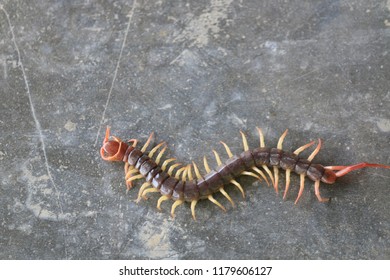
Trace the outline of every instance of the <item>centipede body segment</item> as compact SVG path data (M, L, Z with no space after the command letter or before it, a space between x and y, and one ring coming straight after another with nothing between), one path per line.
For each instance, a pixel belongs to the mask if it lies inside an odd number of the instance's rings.
M135 138L125 142L114 136L110 136L110 128L107 127L103 145L100 150L101 157L107 161L125 161L125 175L126 185L129 190L133 187L133 182L140 179L145 181L139 188L137 202L143 198L146 199L148 193L157 192L161 194L157 202L157 208L161 210L161 204L167 200L174 200L171 209L171 214L174 218L176 208L185 202L189 202L193 218L196 219L195 208L198 201L202 199L207 199L226 212L225 207L212 196L219 191L230 203L234 207L234 201L225 190L225 186L233 184L245 198L244 188L236 179L240 176L251 176L272 186L279 193L279 170L285 170L284 200L289 190L291 173L299 174L300 184L298 194L295 200L296 205L304 192L306 177L313 181L315 194L319 202L327 202L329 198L323 198L320 193L320 183L332 184L339 178L354 170L367 167L390 168L390 166L381 164L364 162L348 166L325 166L312 162L314 158L321 149L322 141L318 139L316 147L307 159L299 156L304 150L314 145L315 141L310 142L291 152L283 150L282 146L288 130L282 134L275 148L266 147L262 130L257 128L259 134L260 146L254 149L250 149L245 134L241 132L243 147L243 153L234 156L226 142L221 142L229 158L223 163L220 156L214 149L213 153L218 166L211 170L206 157L203 158L203 164L206 172L202 175L197 165L193 162L187 165L178 164L175 158L162 159L167 147L163 141L150 149L153 133L141 148L137 147L138 142Z

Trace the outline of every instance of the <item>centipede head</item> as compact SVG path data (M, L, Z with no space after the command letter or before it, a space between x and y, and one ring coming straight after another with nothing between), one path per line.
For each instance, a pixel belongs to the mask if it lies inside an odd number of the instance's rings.
M107 161L123 161L125 156L128 145L119 138L114 136L110 136L110 127L107 126L106 131L105 137L103 143L103 144L100 150L100 154L103 159Z

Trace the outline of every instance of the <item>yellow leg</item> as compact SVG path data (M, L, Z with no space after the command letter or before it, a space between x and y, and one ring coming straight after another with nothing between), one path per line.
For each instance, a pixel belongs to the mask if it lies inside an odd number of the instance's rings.
M167 170L168 175L172 176L172 173L175 168L182 165L183 164L177 163L175 164L173 164L168 170L168 172Z
M193 219L196 220L195 209L196 203L197 205L198 200L193 200L191 203L191 211Z
M242 139L244 150L244 151L248 151L249 149L249 148L246 136L245 135L242 131L240 131L241 137L242 135Z
M225 196L232 205L233 209L235 206L234 201L232 199L224 189L222 186L219 191Z
M161 146L165 144L165 142L162 142L160 143L153 148L148 154L148 155L151 159L155 153Z
M262 130L258 127L256 127L258 131L260 143L260 147L265 147L264 134L263 136Z
M156 161L155 161L158 165L159 163L161 159L161 158L166 150L167 148L167 146L164 146L164 147L159 153L156 158Z
M144 189L142 196L144 199L148 199L147 198L146 194L148 193L152 193L159 192L159 190L155 188L149 188L145 190Z
M253 170L259 174L266 182L269 187L269 182L265 174L259 169L255 166L251 168L253 169L251 170Z
M277 150L278 149L282 150L282 144L284 140L284 139L286 136L288 132L288 129L286 129L279 139L277 146Z
M305 174L300 174L300 187L298 195L294 203L297 204L298 202L298 201L302 195L304 190Z
M194 169L197 179L202 179L202 177L197 166L194 162L192 162L193 164Z
M263 164L265 165L262 165L262 167L266 172L269 176L273 186L274 184L275 186L274 179L273 175L271 171L267 166L268 165Z
M175 212L176 207L184 203L184 200L177 200L172 204L171 211L171 215L173 219L175 216L174 212Z
M188 170L187 175L189 180L192 181L193 180L192 165L190 164L187 166Z
M131 177L126 180L126 184L128 187L131 186L133 181L135 180L144 178L142 174L137 174L139 175L133 176Z
M243 175L250 176L255 178L259 180L260 182L261 180L261 178L256 174L252 172L246 171L244 171L240 174Z
M233 179L233 180L230 181L230 183L234 184L240 191L244 199L245 197L245 193L242 187L237 181Z
M208 194L208 199L213 203L217 205L219 207L225 212L226 212L226 210L224 206L220 204L217 200L215 200L211 194L209 196Z
M203 163L204 163L204 167L206 171L206 173L209 173L211 170L208 164L206 156L204 156Z
M180 176L182 172L186 170L186 166L182 167L176 171L175 177L178 181L180 178ZM168 172L171 171L170 169Z
M169 158L171 159L166 159L161 166L161 168L164 172L166 168L169 163L177 159L173 158Z
M130 178L131 177L133 176L131 175L138 173L138 170L134 168L130 168L132 167L128 168L128 170L125 177L126 180Z
M146 182L142 184L139 190L138 195L136 202L137 204L140 201L143 195L144 190L151 186L152 185L148 182Z
M171 198L165 195L164 195L160 197L157 202L157 209L161 211L162 210L161 207L161 203L166 200L168 200Z
M274 188L276 192L277 193L278 193L278 189L279 175L279 170L277 166L273 166L274 174Z
M290 183L290 177L291 169L286 169L286 182L285 189L283 197L283 199L286 199L286 196L289 189Z
M224 146L229 158L233 157L233 155L230 149L227 144L221 141L219 142Z
M222 165L222 162L218 153L214 150L213 149L214 156L215 154L216 161L218 166Z
M141 151L142 152L144 153L149 145L153 137L154 133L152 132L149 137L148 139L142 148Z

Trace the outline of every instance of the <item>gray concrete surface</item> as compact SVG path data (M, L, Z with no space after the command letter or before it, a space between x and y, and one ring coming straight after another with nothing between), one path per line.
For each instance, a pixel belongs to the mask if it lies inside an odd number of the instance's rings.
M242 150L239 129L247 133L251 147L258 145L255 127L261 126L266 134L266 144L274 147L279 136L288 127L290 133L283 144L287 151L320 137L325 143L316 161L327 165L343 165L363 161L389 163L390 110L390 0L260 1L207 0L201 1L0 1L0 86L1 110L0 161L1 173L0 196L0 259L390 259L389 171L374 169L358 171L343 178L335 185L322 187L322 196L333 198L330 204L317 203L312 185L308 183L300 203L293 205L300 178L293 176L291 190L286 200L265 185L246 178L240 180L248 194L244 200L232 186L227 188L237 205L234 210L221 195L215 196L229 209L225 214L210 202L200 202L197 207L198 222L192 221L188 205L178 207L175 220L169 217L170 202L164 202L162 213L155 208L157 195L137 205L134 201L138 190L126 191L123 176L123 165L102 162L98 152L107 124L117 137L145 139L154 130L157 141L164 140L169 144L168 154L186 163L193 161L200 163L205 153L214 166L211 150L215 148L226 158L219 141L224 140L236 154Z

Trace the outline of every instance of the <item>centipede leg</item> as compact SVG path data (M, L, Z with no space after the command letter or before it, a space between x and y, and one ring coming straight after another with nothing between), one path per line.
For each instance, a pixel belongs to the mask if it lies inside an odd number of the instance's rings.
M184 203L184 200L177 200L172 204L171 211L171 217L174 218L175 218L175 214L174 214L176 207Z
M196 203L197 205L198 200L193 200L191 203L191 211L193 219L196 220L195 209Z
M251 168L253 169L251 170L254 170L256 172L264 179L268 186L269 186L269 182L265 174L259 169L255 166Z
M232 199L229 195L224 189L222 186L219 191L223 194L221 195L224 195L227 200L228 198L228 200L231 204L234 209L235 206L234 201Z
M149 187L152 185L148 182L146 182L142 184L139 190L138 195L136 202L136 203L140 203L139 202L143 196L143 192Z
M159 190L155 188L149 188L145 190L144 189L142 196L144 199L148 199L146 195L148 193L160 192L159 191Z
M329 200L329 198L322 198L320 194L320 180L316 180L318 181L315 181L314 188L315 186L315 194L318 200L318 201L323 202L328 202Z
M157 209L161 211L162 210L161 207L161 203L166 200L168 200L171 198L168 196L164 195L160 197L157 202Z
M305 176L307 175L303 174L300 174L300 187L298 195L294 203L295 204L299 203L298 202L298 201L302 195L304 190Z
M286 199L287 192L288 192L290 184L290 179L291 169L286 169L286 181L285 190L284 192L283 199Z
M270 178L272 185L275 185L275 181L273 175L271 171L267 166L268 165L262 165L261 167L264 169Z
M220 204L217 200L215 200L211 194L209 196L208 194L208 198L207 196L208 200L209 200L213 203L217 205L219 207L225 212L226 212L226 210L224 206Z
M240 191L243 197L244 199L245 197L245 193L241 185L242 184L240 184L235 180L234 179L229 182L233 184L240 190Z
M154 135L154 133L152 132L149 137L145 144L144 145L141 149L142 152L144 153L149 145Z
M279 175L279 170L277 166L275 166L273 167L274 173L274 188L276 193L278 193L278 189Z

